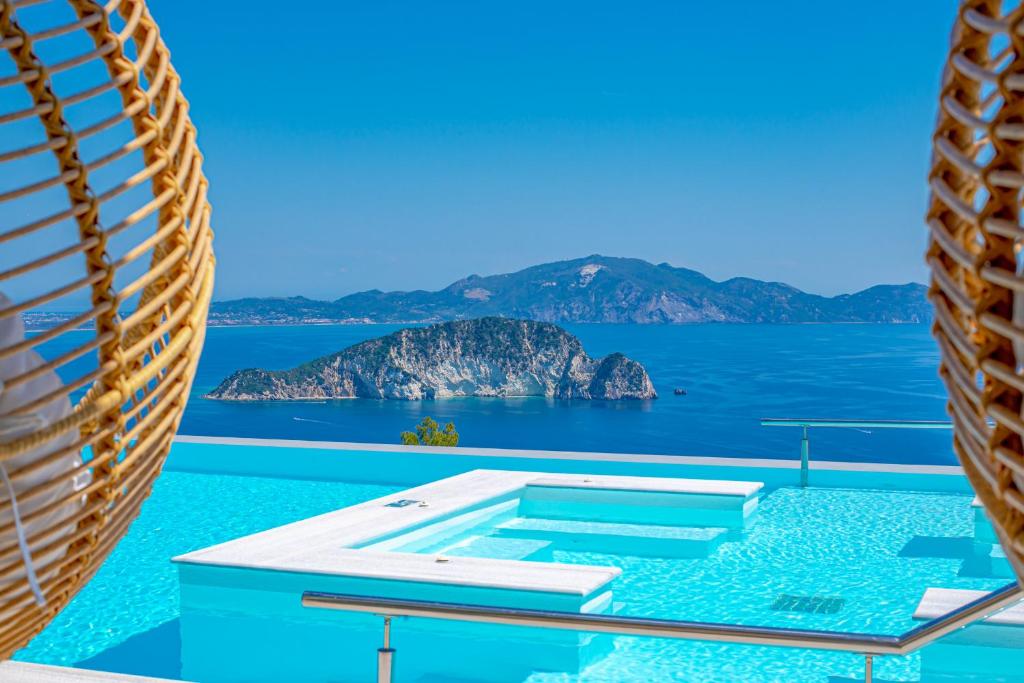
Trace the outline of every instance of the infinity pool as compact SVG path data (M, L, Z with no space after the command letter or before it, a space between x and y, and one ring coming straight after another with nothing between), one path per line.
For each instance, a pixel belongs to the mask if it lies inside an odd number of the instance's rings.
M978 560L971 496L950 493L783 487L760 492L758 512L743 529L693 525L685 532L629 530L635 536L654 533L653 545L643 540L635 548L600 545L621 536L628 521L580 528L549 517L499 511L453 533L428 529L414 540L400 536L385 540L391 550L449 557L488 557L620 568L610 610L620 614L718 622L898 634L918 624L911 615L928 587L990 590L1008 582ZM213 669L182 660L178 576L169 558L186 552L393 493L398 487L344 483L168 472L160 478L142 514L97 576L70 605L17 659L166 677L188 676L189 671ZM487 661L490 677L517 683L581 683L787 681L834 683L861 678L864 658L845 654L608 636L606 644L576 671L522 671L522 658L512 651ZM876 681L921 681L920 656L882 658L876 665ZM323 659L323 677L302 680L362 681L346 677L347 660L374 657L374 651L349 651L334 637L335 653ZM297 659L309 656L310 638L305 629L293 623L282 629L279 646ZM232 662L225 661L224 674L200 678L205 683L224 683L237 680L284 680L274 673L258 679L231 676ZM413 655L402 643L411 622L398 621L394 628L399 657ZM411 678L417 683L457 683L444 675ZM251 658L273 672L271 656L255 650ZM486 627L459 626L479 630L481 644L489 642ZM238 641L246 639L245 625L238 624ZM578 542L589 535L605 541Z

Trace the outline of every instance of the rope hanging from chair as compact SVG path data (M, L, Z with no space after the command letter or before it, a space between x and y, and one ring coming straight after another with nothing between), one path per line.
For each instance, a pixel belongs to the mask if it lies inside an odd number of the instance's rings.
M932 276L929 296L935 307L934 334L941 352L941 374L949 394L948 409L954 423L954 448L995 529L1018 577L1024 579L1024 306L1024 261L1021 256L1024 234L1021 223L1021 193L1024 188L1024 6L990 0L967 0L961 4L942 81L929 181L931 197L926 219L931 234L927 260Z
M9 656L43 628L97 570L137 514L161 468L182 415L202 343L214 276L206 178L179 78L144 0L0 0L0 103L0 261L0 551L0 660ZM77 301L78 311L25 334L24 318L40 310L68 310L66 301ZM59 57L43 60L57 43L65 46ZM25 293L41 282L42 291Z

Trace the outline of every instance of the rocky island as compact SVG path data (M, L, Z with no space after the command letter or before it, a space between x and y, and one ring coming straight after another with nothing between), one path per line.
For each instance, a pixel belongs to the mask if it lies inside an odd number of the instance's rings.
M414 400L462 396L497 397L539 396L562 399L652 399L658 397L645 367L617 352L601 358L590 358L577 337L551 323L493 317L441 323L425 327L403 329L389 335L363 342L289 370L243 369L232 374L205 397L211 399L248 401L359 398Z

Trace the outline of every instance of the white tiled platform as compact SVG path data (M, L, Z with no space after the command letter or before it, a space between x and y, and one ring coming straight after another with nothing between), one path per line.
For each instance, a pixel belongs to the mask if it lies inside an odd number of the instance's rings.
M943 616L989 594L987 591L938 588L933 587L927 589L913 615L913 619L924 620L936 619ZM1024 626L1024 601L1010 607L984 619L982 623L990 625Z
M0 666L0 682L5 683L172 683L166 679L150 678L96 671L12 661L1 661Z
M716 499L742 512L754 505L762 484L754 482L617 476L557 475L543 473L495 470L476 470L357 505L176 557L175 562L185 564L423 582L587 596L622 573L618 568L483 558L459 557L440 562L433 556L357 548L373 540L483 505L518 496L529 487L549 487L679 495L684 506L687 495L699 500ZM388 506L401 500L414 501L402 507Z
M968 681L982 683L1024 683L1024 669L1021 665L1020 649L1024 647L1024 603L1018 603L983 620L949 634L921 650L921 681ZM930 620L944 615L986 595L985 591L939 588L927 588L913 616L920 620Z

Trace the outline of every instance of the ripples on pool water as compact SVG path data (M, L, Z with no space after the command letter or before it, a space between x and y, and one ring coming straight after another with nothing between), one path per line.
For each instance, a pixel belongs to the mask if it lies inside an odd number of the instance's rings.
M742 538L725 542L706 559L656 559L555 551L553 561L587 564L613 564L624 569L614 588L623 614L698 621L898 635L916 625L911 616L928 586L989 590L1004 584L1005 580L961 577L958 573L970 552L970 544L960 543L973 535L971 496L880 491L787 488L770 492L762 501L757 518ZM771 608L781 595L839 598L843 605L833 613Z
M971 498L963 495L824 489L780 489L763 498L758 519L743 540L726 542L705 560L657 560L578 553L555 553L555 561L618 565L624 569L614 592L624 614L642 616L897 635L920 624L910 617L928 586L988 590L1004 585L1006 579L959 577L958 573L970 551L962 541L973 534ZM535 673L529 683L638 683L651 681L717 683L819 683L863 680L864 658L856 655L696 642L618 637L610 654L575 675ZM832 596L845 601L836 614L813 614L771 610L771 604L779 594ZM918 681L919 655L877 658L875 680Z
M77 664L132 637L151 631L179 616L178 574L170 558L190 551L347 506L397 491L395 487L343 483L163 472L137 520L95 576L56 619L15 658L22 660L65 665ZM129 652L127 656L149 655L155 659L179 654L155 651L147 653ZM177 624L165 630L173 648Z

